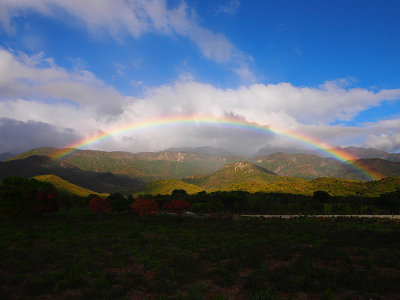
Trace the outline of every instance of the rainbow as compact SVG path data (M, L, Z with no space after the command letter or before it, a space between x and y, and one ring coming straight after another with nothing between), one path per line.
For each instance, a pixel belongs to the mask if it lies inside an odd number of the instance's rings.
M217 117L219 118L195 116L190 115L188 116L177 116L160 118L130 123L117 127L106 132L101 132L85 138L56 151L50 156L54 159L59 159L88 146L104 140L112 136L117 136L124 133L157 127L164 127L176 125L191 125L195 124L213 126L221 126L262 133L274 133L291 139L297 142L312 148L337 160L349 165L358 170L368 178L375 181L383 176L374 171L369 169L358 161L358 157L352 155L340 149L331 146L315 138L303 134L294 130L282 129L275 127L261 125L228 117Z

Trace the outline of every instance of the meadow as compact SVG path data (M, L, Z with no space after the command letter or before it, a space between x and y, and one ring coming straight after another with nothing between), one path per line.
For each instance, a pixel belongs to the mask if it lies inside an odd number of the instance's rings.
M37 217L0 217L0 299L223 299L367 299L392 299L400 297L400 223L391 220L355 219L250 219L216 215L202 218L181 218L166 216L139 217L128 213L119 214L113 213L94 215L86 208L72 208L68 211L59 211Z

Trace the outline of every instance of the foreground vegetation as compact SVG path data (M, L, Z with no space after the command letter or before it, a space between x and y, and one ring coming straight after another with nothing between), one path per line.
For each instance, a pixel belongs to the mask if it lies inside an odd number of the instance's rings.
M64 180L56 180L56 187L49 182L42 182L35 179L25 179L18 177L6 177L0 184L0 214L19 216L24 215L39 215L44 212L56 211L60 209L68 210L72 207L79 208L86 208L90 205L92 210L100 213L110 211L119 213L130 211L140 199L139 211L145 210L149 207L165 208L175 201L187 203L193 212L203 214L217 213L222 214L296 214L308 215L317 214L339 215L344 214L400 214L400 186L391 187L394 191L382 193L377 197L368 196L361 191L357 191L354 196L332 196L324 190L315 191L312 196L286 193L268 193L260 192L252 193L244 191L218 191L209 193L205 191L189 194L183 189L175 189L169 194L161 195L139 194L134 197L130 194L113 193L109 195L90 194L86 196L79 196L82 191L79 187L72 185L65 185ZM153 209L151 213L156 213L160 209ZM44 177L57 178L50 175Z
M58 298L75 299L270 299L312 297L362 299L367 298L380 299L400 297L400 224L391 221L330 219L260 220L215 218L194 219L190 218L180 219L168 216L136 217L130 214L113 214L93 215L86 208L58 212L38 218L22 218L0 217L0 299Z
M46 299L51 298L72 299L278 299L282 298L361 299L400 298L400 223L390 220L338 218L334 219L248 219L237 216L244 213L284 214L289 213L311 214L316 213L342 214L357 213L398 214L400 210L400 189L374 197L368 197L360 193L355 196L334 197L323 191L316 191L312 196L280 193L252 193L240 191L206 193L202 191L190 195L184 189L174 189L170 195L142 195L138 197L113 193L106 197L93 194L86 197L67 194L65 188L57 191L51 183L16 177L4 178L0 186L0 299ZM184 214L189 209L199 215Z

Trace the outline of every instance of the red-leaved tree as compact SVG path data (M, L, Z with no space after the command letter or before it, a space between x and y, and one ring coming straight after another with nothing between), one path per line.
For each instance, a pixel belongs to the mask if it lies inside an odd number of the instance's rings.
M179 215L180 215L185 212L190 210L190 203L186 202L188 201L180 200L172 200L171 202L167 203L165 203L164 208L166 211L176 213Z
M132 212L141 216L145 216L154 215L159 209L158 203L153 200L145 199L141 198L137 198L131 205L131 210Z
M90 202L89 201L89 206L92 212L97 214L100 213L109 212L111 209L111 205L109 200L108 199L97 196L93 198L92 198Z
M38 215L42 213L43 212L48 212L57 211L58 209L58 204L56 200L57 192L54 190L49 190L47 191L43 191L37 192L34 198L36 200L32 202L31 208L31 212L36 215Z

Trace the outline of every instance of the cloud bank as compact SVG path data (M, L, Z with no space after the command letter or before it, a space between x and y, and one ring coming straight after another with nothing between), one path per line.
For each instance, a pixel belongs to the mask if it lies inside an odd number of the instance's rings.
M4 118L0 118L0 152L4 152L19 153L35 148L47 146L59 147L63 147L66 143L70 143L80 138L80 137L74 130L66 128L61 128L47 123L31 121L25 122Z
M99 131L106 132L129 124L140 123L148 120L180 115L194 115L218 118L229 116L279 129L298 131L334 145L360 144L395 151L400 148L399 136L397 132L400 124L398 119L381 121L352 127L332 124L353 119L359 113L369 108L380 105L383 101L399 101L400 89L383 89L379 91L357 88L348 88L343 80L329 81L315 87L298 87L289 83L269 84L252 84L232 89L222 89L184 77L171 84L150 88L141 98L134 95L124 96L113 87L106 84L89 71L69 71L58 66L55 61L42 53L32 56L0 48L0 117L6 118L1 130L7 139L15 135L13 144L17 150L38 145L65 146L78 136L89 136ZM293 142L281 136L236 130L219 126L202 126L194 124L189 126L154 127L126 133L91 147L107 150L146 151L156 151L179 146L208 146L223 147L234 152L253 153L267 144L277 146L297 146ZM57 139L42 140L28 139L21 133L29 126L38 131L51 132L47 135L53 137L57 132L63 137L64 143ZM3 143L0 152L13 151ZM51 129L43 129L45 123ZM21 139L21 146L16 142Z

